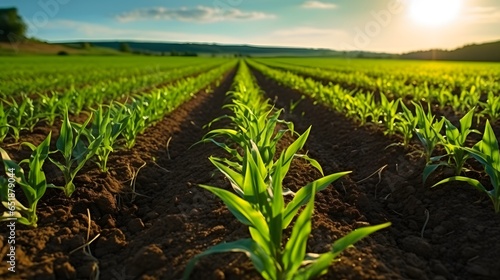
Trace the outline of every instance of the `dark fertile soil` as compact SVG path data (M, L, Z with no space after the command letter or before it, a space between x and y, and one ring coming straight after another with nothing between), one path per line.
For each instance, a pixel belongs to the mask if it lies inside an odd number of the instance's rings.
M248 230L235 219L218 199L196 185L204 184L229 188L229 184L208 160L209 155L224 156L220 149L211 144L191 145L200 140L207 131L202 126L226 112L221 109L233 78L232 72L214 92L201 92L140 136L135 147L131 151L121 150L112 155L109 162L110 174L101 174L92 163L75 180L77 190L69 200L59 191L49 190L39 205L39 228L31 229L18 224L16 230L16 273L8 272L7 255L8 249L6 223L0 229L0 279L91 279L98 276L102 279L180 279L187 262L197 254L218 243L248 237ZM297 131L303 132L309 125L313 126L306 148L311 156L320 162L326 174L350 170L354 172L317 195L312 231L308 245L308 252L326 252L334 241L357 227L391 221L392 226L367 238L345 252L337 263L333 263L325 279L500 279L500 216L495 214L488 198L465 184L448 184L435 189L428 187L447 174L436 174L424 187L421 176L424 165L415 142L413 149L407 150L400 147L385 148L398 140L388 138L375 126L362 127L305 98L291 113L288 104L300 98L299 93L282 87L255 72L259 85L278 106L287 109L284 118L294 122ZM196 267L191 279L260 279L244 254L220 254L205 258ZM317 170L297 159L285 180L286 187L295 190L320 177ZM51 128L39 127L32 135L24 135L22 141L41 142ZM29 152L14 145L4 147L16 161L29 156ZM61 176L48 167L49 178L56 184L62 184ZM288 135L282 146L292 140Z

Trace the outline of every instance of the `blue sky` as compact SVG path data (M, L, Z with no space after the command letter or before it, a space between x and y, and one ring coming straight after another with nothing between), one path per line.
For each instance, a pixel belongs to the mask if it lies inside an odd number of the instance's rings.
M0 7L16 6L29 26L29 35L49 41L88 40L136 40L182 42L202 42L228 44L243 44L277 46L290 46L347 50L356 49L385 52L404 52L413 50L433 48L454 48L466 44L500 40L500 1L494 0L332 0L315 1L311 0L211 0L207 1L193 0L178 1L166 0L122 0L118 1L92 0L37 0L31 1L1 0ZM431 21L434 16L449 13L446 23ZM414 7L417 1L433 3L420 9ZM454 10L452 2L460 4ZM437 6L440 1L443 5Z

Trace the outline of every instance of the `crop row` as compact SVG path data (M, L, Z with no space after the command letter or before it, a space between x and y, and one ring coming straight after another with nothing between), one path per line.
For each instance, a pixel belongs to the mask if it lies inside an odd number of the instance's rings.
M82 111L92 109L98 105L109 104L115 100L125 102L129 99L140 99L145 95L145 91L156 92L164 92L170 89L169 83L182 78L207 71L215 66L212 61L211 63L185 67L178 69L173 69L165 73L162 72L135 78L124 78L118 81L113 81L104 83L100 83L96 81L93 85L78 89L74 88L59 92L43 93L39 93L37 98L32 98L26 95L22 94L16 98L4 99L0 103L0 144L8 134L13 135L15 142L19 139L21 131L26 130L31 132L40 121L45 121L51 126L57 118L61 118L66 110L73 115L79 115Z
M234 67L234 62L230 62L193 78L186 78L179 81L167 88L160 89L131 98L129 102L123 103L114 102L107 106L101 105L90 113L86 121L80 124L71 122L66 110L55 149L50 151L51 132L39 146L28 143L22 143L33 151L31 157L17 163L12 160L4 149L0 149L6 176L0 177L0 198L3 204L7 209L0 218L0 222L14 219L23 224L36 227L38 218L36 212L38 202L44 195L48 187L63 190L66 196L70 197L76 188L73 181L80 170L88 163L94 161L102 172L107 172L107 160L110 154L118 148L132 148L138 135L181 104L190 99L198 92L221 78L230 68ZM55 186L47 180L44 169L47 160L62 173L65 182L63 186ZM19 191L15 190L16 186L20 187L26 199L24 204L17 200ZM29 169L28 174L24 170L23 165L27 165ZM16 196L11 195L16 191Z
M171 58L161 60L149 58L135 59L113 58L92 58L76 57L59 59L38 57L13 57L3 59L0 63L0 93L0 98L25 94L30 96L35 94L68 90L72 88L77 89L96 86L106 89L111 82L125 82L131 79L139 79L143 76L147 77L162 76L174 69L199 65L220 64L225 61L220 59L202 60ZM38 67L32 67L35 62Z
M390 100L400 98L426 102L438 105L442 108L449 106L456 111L464 113L475 107L480 114L495 120L500 117L500 84L498 80L500 69L496 72L485 66L483 71L492 71L482 75L474 72L451 72L446 68L442 68L428 69L428 72L420 72L405 68L403 72L394 72L381 66L377 72L368 74L369 70L362 70L338 71L334 69L316 68L312 66L307 66L283 63L279 61L259 59L259 62L278 70L289 71L295 74L305 76L317 80L328 81L327 86L339 85L354 94L373 93L384 95ZM412 74L417 76L407 76Z
M275 59L260 59L261 62L271 65L287 68L292 68L302 71L311 71L308 73L318 75L327 80L336 81L337 77L339 78L338 82L344 81L349 82L349 76L356 76L357 81L363 81L367 86L378 87L382 90L389 90L395 83L399 85L405 85L420 86L426 84L430 89L435 89L444 87L453 91L453 93L458 93L462 91L469 91L474 86L481 92L485 93L489 91L498 92L500 78L500 68L498 65L489 63L463 62L448 62L428 63L419 61L381 60L352 60L330 59L305 59L283 58ZM348 75L346 76L336 76L341 73ZM351 84L355 86L360 86L360 84Z
M261 95L245 63L241 62L232 90L228 94L232 100L226 107L232 110L232 116L222 116L230 120L233 127L211 130L202 141L211 141L228 152L229 158L210 157L211 162L222 172L231 183L234 193L221 188L201 185L221 199L235 218L248 227L251 238L219 244L198 255L188 263L184 276L187 279L199 258L215 253L232 252L243 252L249 257L257 271L266 279L311 279L325 273L330 265L342 251L366 236L390 225L389 223L357 229L334 243L331 251L321 254L306 253L307 243L311 229L311 222L316 192L323 190L333 182L351 172L341 172L325 176L306 185L295 193L283 186L283 181L295 157L299 157L307 160L322 173L321 167L317 161L298 153L304 146L310 132L310 128L305 132L279 154L276 150L278 143L286 133L295 134L292 123L279 119L282 110L275 110ZM284 231L289 228L294 220L290 236L285 236ZM285 204L285 196L292 196L289 202ZM304 210L298 215L299 209L304 205ZM216 140L222 137L224 141Z
M354 95L338 86L325 86L320 82L291 73L270 68L262 64L251 61L250 65L272 79L286 86L300 91L317 101L349 117L358 119L362 125L369 121L382 125L385 133L391 135L397 133L403 137L403 146L407 147L416 134L423 147L423 153L426 159L426 167L423 171L423 181L439 167L446 166L454 169L455 176L443 180L434 186L451 181L465 181L486 194L492 200L495 212L500 213L500 155L497 138L494 133L489 120L487 120L483 134L483 139L471 147L465 147L470 133L481 133L471 128L475 109L470 110L460 121L461 126L457 127L444 117L438 119L432 112L429 105L427 111L421 103L412 102L410 108L403 102L402 98L390 100L383 94L380 95L380 101L376 101L372 93L364 94L359 92ZM487 187L474 178L459 176L467 171L465 164L468 158L474 158L482 165L491 182L491 186ZM445 154L432 156L438 145L444 148Z

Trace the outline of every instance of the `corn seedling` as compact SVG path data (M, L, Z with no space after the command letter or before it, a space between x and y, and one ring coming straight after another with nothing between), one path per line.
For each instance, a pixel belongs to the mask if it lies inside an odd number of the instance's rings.
M292 114L295 110L301 101L305 99L304 95L303 97L302 95L301 98L296 101L290 100L289 111L290 109L290 114Z
M57 116L58 116L58 110L60 109L61 103L61 102L58 95L54 93L50 94L39 94L39 100L43 109L42 109L44 113L45 119L48 123L49 125L53 125Z
M382 115L383 117L383 122L386 128L387 129L383 132L386 134L390 135L394 134L395 130L395 125L397 120L398 114L399 100L393 100L389 101L385 94L381 93L380 94L380 100L381 98L380 106L383 113Z
M311 221L314 205L315 193L324 189L333 182L351 172L341 172L326 176L308 184L297 192L292 201L285 205L282 181L289 168L286 152L282 153L272 176L264 166L264 162L255 144L251 148L246 150L245 173L238 173L226 174L232 182L237 183L244 194L243 198L226 190L204 185L200 186L210 191L222 200L237 219L249 227L251 239L244 239L217 245L198 255L189 262L184 273L184 279L188 278L196 263L200 258L214 253L231 252L242 252L249 256L256 270L266 279L309 279L326 273L328 267L342 251L361 239L376 231L389 226L389 223L376 226L361 228L352 232L334 243L331 251L320 255L316 254L306 254L306 247L311 228ZM288 242L283 245L283 230L287 228L303 205L307 205L295 222ZM272 179L265 182L269 175ZM224 173L225 169L219 169Z
M361 123L361 125L365 125L367 121L377 122L379 118L382 113L380 106L376 102L373 93L361 94L363 93L359 93L353 98L350 94L345 96L353 99L354 108L351 110L355 111Z
M124 105L124 109L130 117L124 128L123 132L123 136L126 141L126 145L128 149L131 149L135 144L137 136L147 127L146 121L150 117L145 114L145 108L149 105L143 103L139 100L135 99L131 105Z
M38 203L45 193L47 187L55 187L51 184L47 184L46 176L42 169L43 165L49 154L50 142L51 135L50 132L46 139L37 147L29 143L22 143L33 151L31 157L22 161L18 164L11 160L6 151L0 148L0 152L4 166L5 172L8 178L4 177L0 177L0 196L3 206L8 209L0 218L0 221L16 220L22 224L36 227L38 218L36 212ZM24 205L15 198L18 194L14 189L16 184L20 186L28 204ZM24 163L28 163L29 169L28 175L26 178L24 170L19 166Z
M434 149L440 139L440 132L444 123L444 118L439 121L435 121L435 117L432 113L430 109L430 104L426 114L421 104L414 103L417 122L417 125L415 131L416 134L422 144L424 148L424 152L426 159L426 163L429 163L431 160L431 156Z
M488 94L487 101L481 105L485 108L484 109L483 114L487 116L491 121L493 123L500 119L500 95L496 95L491 90Z
M102 172L108 172L107 163L110 153L114 150L114 145L118 137L122 132L127 124L128 120L128 116L119 116L115 115L117 119L112 118L112 108L109 108L105 113L101 104L98 109L94 111L94 117L89 134L89 139L96 139L101 135L102 140L96 151L97 163Z
M395 125L395 129L402 134L403 138L403 143L404 147L408 147L410 142L413 137L413 134L417 125L417 120L414 115L412 111L407 107L400 98L400 102L402 110L398 115L398 121Z
M500 213L500 151L497 139L491 126L489 121L487 120L485 129L482 140L476 144L471 148L464 148L470 155L483 165L485 171L488 175L493 189L489 190L484 186L478 180L463 176L456 176L445 179L435 184L433 187L447 182L456 181L461 181L466 182L480 191L486 193L493 203L495 213Z
M8 134L9 130L12 128L8 123L8 117L7 119L8 112L4 111L4 108L3 103L0 102L0 143L2 143L5 138Z
M456 127L448 120L443 117L445 124L445 136L439 135L440 142L444 147L447 153L447 154L431 158L429 163L426 166L423 173L423 182L425 182L429 175L433 172L440 166L444 166L453 167L455 175L459 176L463 169L464 164L469 157L469 153L464 149L467 138L470 133L480 133L480 132L471 128L474 111L473 109L460 119L460 130ZM448 161L442 161L442 159L448 157Z
M89 159L94 156L103 140L102 135L100 135L96 138L88 137L86 131L86 127L92 118L90 116L85 123L81 125L72 125L68 116L68 112L66 110L60 132L60 135L56 143L57 152L61 153L63 159L62 163L52 158L48 158L63 172L65 183L65 187L56 187L63 190L66 196L70 197L75 190L75 186L73 181L77 174ZM87 136L87 144L83 141L82 136Z
M19 140L21 130L27 130L32 131L34 127L37 123L39 119L39 115L36 113L35 107L33 104L33 100L27 96L23 95L22 100L19 104L15 99L12 98L12 103L8 104L10 108L8 111L7 118L11 123L10 128L11 126L13 132L13 136L16 142Z

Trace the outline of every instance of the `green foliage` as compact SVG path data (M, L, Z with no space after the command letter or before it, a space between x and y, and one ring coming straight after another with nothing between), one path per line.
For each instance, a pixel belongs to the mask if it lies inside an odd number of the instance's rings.
M334 243L331 251L320 255L306 253L307 240L311 230L311 219L313 211L315 193L324 189L330 184L350 172L342 172L323 177L305 186L296 193L291 201L287 205L284 199L282 182L290 166L286 156L294 151L296 145L292 144L287 151L282 153L272 176L264 166L264 162L256 145L250 150L246 150L245 171L243 174L235 172L228 179L239 188L243 194L243 198L223 189L202 185L202 187L212 192L224 202L232 214L241 222L249 227L251 238L217 245L192 259L188 264L185 271L184 279L188 278L196 262L202 257L210 254L224 252L244 252L249 256L258 272L266 279L310 279L325 273L333 260L345 249L354 243L372 233L390 225L389 223L371 227L362 228L355 231ZM307 206L297 218L287 243L283 244L283 230L287 228L303 205ZM219 168L228 177L227 169ZM266 181L267 176L271 176L271 180Z
M398 117L398 112L399 100L393 100L389 101L385 94L380 94L381 102L380 100L380 105L379 105L383 113L382 115L384 120L383 122L385 126L386 130L383 132L386 134L391 135L395 133L396 127L396 121Z
M120 42L119 50L122 52L128 53L132 52L132 50L129 45L128 43L122 42L121 44Z
M485 171L490 178L492 188L490 191L477 180L472 178L461 176L456 176L445 179L435 184L433 187L447 182L456 181L462 181L466 182L478 190L487 194L492 202L496 213L500 213L500 151L497 138L488 120L487 122L482 140L473 146L473 148L462 148L465 150L474 158L483 165Z
M105 111L101 104L96 111L95 109L93 114L94 118L90 130L86 136L94 141L101 136L102 140L95 153L97 159L97 163L102 172L108 172L107 163L110 153L114 151L114 146L117 139L125 128L129 120L129 116L123 114L123 110L118 110L119 114L112 114L113 110L112 107Z
M414 115L412 111L407 107L400 98L400 105L402 109L402 112L398 113L397 120L398 118L398 122L396 122L395 127L396 131L402 134L403 138L403 143L404 147L408 147L409 144L412 138L417 125L417 119Z
M430 104L428 107L428 111L426 114L421 104L414 103L415 107L415 111L417 123L416 127L415 132L418 138L422 144L424 148L424 153L426 157L426 163L429 163L431 160L431 156L434 149L440 139L440 132L444 123L444 118L439 121L435 121L435 117L432 113L430 109Z
M27 26L22 19L18 13L17 8L8 8L6 9L0 9L0 41L13 42L25 37L25 34L27 30Z
M9 131L11 127L8 123L8 119L7 117L9 112L4 110L4 106L3 103L0 103L0 143L2 143L5 138L8 134Z
M483 114L490 119L491 122L494 123L498 120L500 119L500 95L496 94L491 91L488 94L487 99L485 103L481 103L484 108Z
M480 133L479 131L471 129L472 122L474 111L473 109L460 119L460 129L454 126L450 121L443 117L445 124L445 136L439 134L440 144L443 145L447 153L441 156L432 157L426 166L423 173L423 181L425 182L429 175L433 172L440 166L448 166L453 168L455 175L460 175L463 169L464 164L469 157L469 153L464 150L466 141L470 133ZM442 159L448 157L448 161L442 161Z
M8 209L0 218L0 221L8 221L14 219L23 224L36 227L38 219L36 212L38 203L45 193L47 187L55 187L51 184L48 185L45 174L42 168L49 153L51 133L45 139L37 148L30 143L22 143L33 151L31 157L22 161L18 164L11 160L6 151L0 148L0 152L7 177L0 177L0 198L4 207ZM17 198L21 194L14 189L18 184L26 198L27 204L23 205ZM24 170L19 166L24 163L28 163L29 169L28 175L26 178ZM12 178L9 174L13 174Z
M48 158L63 172L65 183L65 187L56 187L63 190L66 196L70 197L75 190L75 186L73 181L77 174L84 166L87 161L94 156L103 140L102 134L95 138L89 136L86 132L86 127L92 118L90 116L86 122L81 125L73 125L70 121L66 110L59 137L56 143L57 152L59 152L64 159L60 162L52 157ZM86 141L81 137L86 136Z
M217 245L198 255L188 263L183 278L188 278L196 263L200 258L214 253L229 252L243 252L250 258L255 268L264 279L309 279L326 273L329 266L343 250L367 235L380 229L387 227L389 223L373 227L362 228L335 242L331 251L320 255L314 254L306 254L307 240L310 234L315 194L350 172L341 172L322 177L308 184L295 193L283 187L283 181L290 168L293 158L298 156L307 159L314 167L323 172L318 162L303 155L297 155L298 151L303 148L310 132L310 128L301 135L276 158L276 143L287 130L279 130L275 133L279 119L280 111L272 113L267 104L258 102L259 98L258 91L250 78L245 65L241 64L235 84L240 93L249 88L255 89L249 95L245 94L232 93L233 103L229 106L236 115L222 117L231 119L237 128L233 129L217 129L210 132L202 141L212 141L230 153L235 161L210 156L211 161L229 180L236 194L216 187L200 185L219 197L226 205L231 213L242 223L248 226L251 238ZM305 204L305 208L296 219L289 238L284 243L283 231L289 227L300 209ZM215 140L215 137L225 136L233 141L232 146ZM293 198L286 204L284 197L288 194L293 194ZM292 124L287 123L283 126L291 130Z
M34 127L40 118L41 114L36 110L32 99L25 95L21 95L21 101L19 102L12 98L10 103L7 103L9 110L7 111L6 118L10 124L9 126L12 130L13 136L16 142L20 139L20 131L25 130L33 131Z

